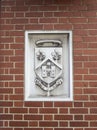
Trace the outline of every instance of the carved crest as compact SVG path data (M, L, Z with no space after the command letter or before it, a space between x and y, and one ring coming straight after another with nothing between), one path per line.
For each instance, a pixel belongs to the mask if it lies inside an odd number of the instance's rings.
M51 91L62 84L63 81L62 76L62 51L61 42L60 42L53 40L49 40L43 41L43 40L39 42L41 43L40 45L38 40L37 46L38 45L35 49L35 71L36 77L35 82L37 86L38 86L45 91L47 91L47 96L51 95L50 94L50 90ZM46 44L46 46L43 45ZM54 46L57 45L57 47ZM50 47L49 45L50 43ZM52 43L52 47L51 45Z

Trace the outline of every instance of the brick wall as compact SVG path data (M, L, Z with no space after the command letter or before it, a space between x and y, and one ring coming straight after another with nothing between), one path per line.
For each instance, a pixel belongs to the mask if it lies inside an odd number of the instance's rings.
M1 41L0 46L0 114L0 130L62 130L97 130L97 0L1 0L1 20L0 18L1 26L0 36ZM25 30L73 30L73 59L74 81L74 101L72 102L25 102L24 99L24 34Z

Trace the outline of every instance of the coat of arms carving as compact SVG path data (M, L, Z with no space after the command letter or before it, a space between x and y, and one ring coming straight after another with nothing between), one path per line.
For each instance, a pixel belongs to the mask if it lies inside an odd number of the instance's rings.
M40 87L43 91L46 91L46 96L51 96L50 92L57 88L57 87L61 87L60 86L63 82L62 73L63 75L62 60L62 42L59 40L40 40L36 42L35 55L35 73L36 77L35 78L35 82L36 86Z

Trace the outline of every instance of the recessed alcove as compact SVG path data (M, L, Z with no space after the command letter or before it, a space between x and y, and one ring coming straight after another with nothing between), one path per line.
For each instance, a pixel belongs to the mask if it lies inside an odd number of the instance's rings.
M73 80L72 67L73 69L72 62L72 31L26 31L25 34L25 84L25 101L72 101L73 99Z

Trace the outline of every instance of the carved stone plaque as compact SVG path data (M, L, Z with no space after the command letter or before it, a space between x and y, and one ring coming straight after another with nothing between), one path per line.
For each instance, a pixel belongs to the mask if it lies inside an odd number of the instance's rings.
M56 48L52 46L53 47L49 46L51 47L41 47L35 48L35 66L36 80L35 78L36 82L35 80L36 85L40 87L42 89L47 92L47 96L50 96L50 91L52 91L62 84L63 80L62 75L62 47L56 47ZM51 41L49 42L51 42L55 41L53 40Z
M72 91L73 93L72 84L72 39L72 35L71 31L26 31L25 34L25 101L66 101L68 100L69 101L73 99L73 96Z

